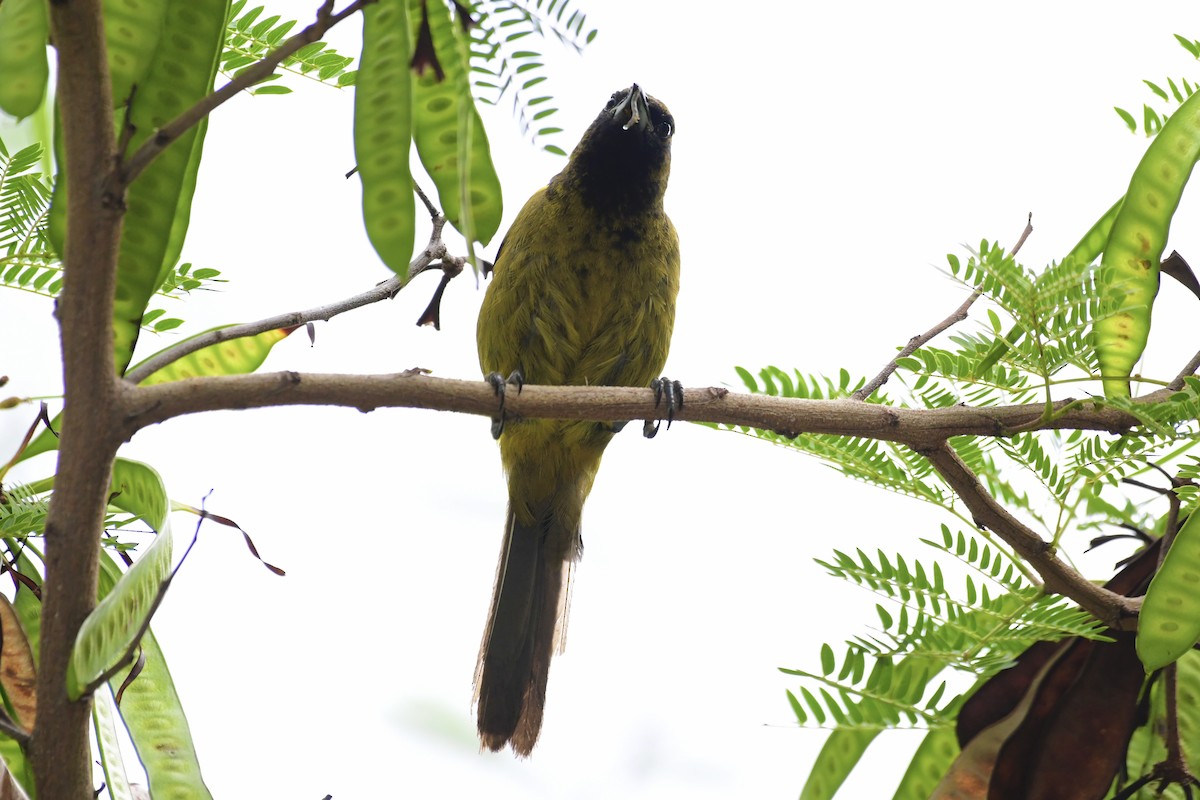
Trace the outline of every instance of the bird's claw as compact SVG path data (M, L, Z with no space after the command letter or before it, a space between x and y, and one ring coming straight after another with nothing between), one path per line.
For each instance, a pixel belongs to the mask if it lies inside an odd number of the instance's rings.
M665 377L661 377L651 381L650 388L654 391L656 408L665 401L667 412L666 418L668 431L676 412L682 409L684 405L683 387L681 381L673 381ZM647 438L654 438L659 429L660 421L656 420L645 420L642 434Z
M486 382L492 387L495 394L499 399L499 406L497 414L492 417L491 432L494 439L499 439L504 430L506 418L505 403L507 386L515 386L519 396L524 384L523 374L518 370L511 373L506 380L499 372L488 373L485 377Z

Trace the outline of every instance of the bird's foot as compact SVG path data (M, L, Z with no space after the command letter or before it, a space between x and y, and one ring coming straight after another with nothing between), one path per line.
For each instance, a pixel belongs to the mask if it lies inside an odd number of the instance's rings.
M656 408L665 401L667 412L666 420L668 431L676 412L682 409L684 405L683 387L680 381L673 381L665 377L661 377L651 381L650 388L654 391ZM645 420L642 434L647 438L652 438L657 434L660 424L659 420Z
M497 414L492 417L491 433L494 439L499 439L504 430L506 418L505 403L507 386L515 386L519 396L524 384L523 374L518 370L511 373L506 380L499 372L491 372L484 378L492 387L495 394L499 399L499 406Z

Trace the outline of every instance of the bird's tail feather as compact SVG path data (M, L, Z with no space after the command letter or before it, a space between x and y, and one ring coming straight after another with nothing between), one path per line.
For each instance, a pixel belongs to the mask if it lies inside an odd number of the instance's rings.
M566 609L572 565L578 553L578 517L567 528L548 502L530 525L520 521L510 505L492 603L476 670L477 721L482 743L491 750L500 750L509 742L519 755L529 755L540 733L550 660L565 641Z

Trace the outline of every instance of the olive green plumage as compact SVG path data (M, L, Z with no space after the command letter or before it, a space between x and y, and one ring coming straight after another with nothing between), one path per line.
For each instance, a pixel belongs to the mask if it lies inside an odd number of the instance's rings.
M635 86L615 94L584 135L564 170L531 197L512 224L498 256L478 322L479 357L484 373L519 374L527 384L644 386L659 375L666 361L673 326L680 260L677 233L663 210L674 122L664 105ZM492 605L476 675L479 733L484 746L497 751L510 742L515 752L528 756L539 735L550 658L565 626L568 571L581 552L580 517L605 448L617 429L611 423L512 419L505 422L499 443L509 488L509 511Z

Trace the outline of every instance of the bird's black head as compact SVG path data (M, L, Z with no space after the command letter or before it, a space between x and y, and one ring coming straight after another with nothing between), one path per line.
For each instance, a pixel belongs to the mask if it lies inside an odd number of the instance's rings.
M585 203L602 214L635 214L660 208L667 184L670 167L670 145L674 130L674 119L663 103L645 93L638 85L614 93L603 110L585 133L572 154L562 177L577 185Z

